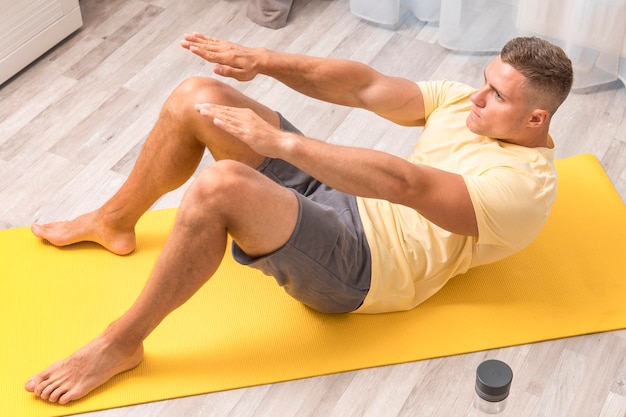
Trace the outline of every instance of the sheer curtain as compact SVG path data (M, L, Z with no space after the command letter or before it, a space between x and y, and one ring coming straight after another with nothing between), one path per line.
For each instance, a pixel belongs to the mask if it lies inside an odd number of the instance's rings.
M420 21L439 21L438 41L441 45L449 49L464 51L487 51L498 52L509 39L518 36L538 36L556 43L566 51L574 63L575 77L574 88L579 89L611 82L619 78L626 84L626 0L350 0L350 11L361 18L385 25L393 25L399 22L401 8L409 9Z

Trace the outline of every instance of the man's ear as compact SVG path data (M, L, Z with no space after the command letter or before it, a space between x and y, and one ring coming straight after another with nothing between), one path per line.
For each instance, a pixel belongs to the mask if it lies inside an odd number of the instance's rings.
M532 127L539 127L545 124L549 121L549 114L547 110L541 109L535 109L531 114L531 116L529 122L529 126Z

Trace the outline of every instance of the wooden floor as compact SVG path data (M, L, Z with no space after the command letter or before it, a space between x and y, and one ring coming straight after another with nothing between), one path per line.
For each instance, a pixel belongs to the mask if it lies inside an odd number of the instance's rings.
M249 45L315 55L343 57L367 62L382 71L415 79L449 78L479 86L484 68L493 55L452 53L437 45L437 25L427 25L406 14L396 30L365 23L349 13L349 0L296 0L287 27L276 31L255 26L245 16L245 0L81 0L85 27L0 88L0 229L24 226L32 223L71 218L103 203L125 180L167 94L187 76L211 73L212 67L178 46L183 32L195 30ZM256 387L92 413L89 417L188 416L466 416L472 402L474 369L484 358L498 358L510 363L516 374L506 416L626 417L626 330L528 345ZM579 94L572 94L554 120L553 133L559 158L586 152L597 155L621 195L626 201L626 89L617 82ZM249 84L235 84L244 92L279 110L307 135L337 143L373 147L397 154L408 152L419 131L397 127L364 112L332 106L299 96L270 79L260 77ZM155 208L177 207L184 188L161 199ZM212 162L208 154L200 167Z

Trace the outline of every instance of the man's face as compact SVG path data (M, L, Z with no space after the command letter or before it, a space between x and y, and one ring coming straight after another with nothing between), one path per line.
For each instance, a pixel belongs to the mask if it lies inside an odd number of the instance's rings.
M519 138L530 117L530 112L522 96L522 84L526 78L510 65L503 62L498 56L484 71L485 80L479 90L472 95L470 99L474 105L466 121L466 125L474 133L513 143Z

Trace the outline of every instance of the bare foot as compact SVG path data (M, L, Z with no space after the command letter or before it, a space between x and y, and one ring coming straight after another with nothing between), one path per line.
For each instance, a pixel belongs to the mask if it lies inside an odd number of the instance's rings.
M139 365L143 357L143 344L129 354L123 353L120 349L107 343L103 336L95 339L69 357L53 364L44 371L32 377L25 385L26 390L47 401L62 404L82 398L94 389L118 374L134 368Z
M136 239L134 229L126 230L119 230L105 224L99 212L95 211L81 216L71 221L58 222L41 225L36 224L32 226L31 230L35 236L46 240L56 246L65 246L80 242L87 241L95 242L101 245L108 250L119 255L126 255L134 251L136 244Z

